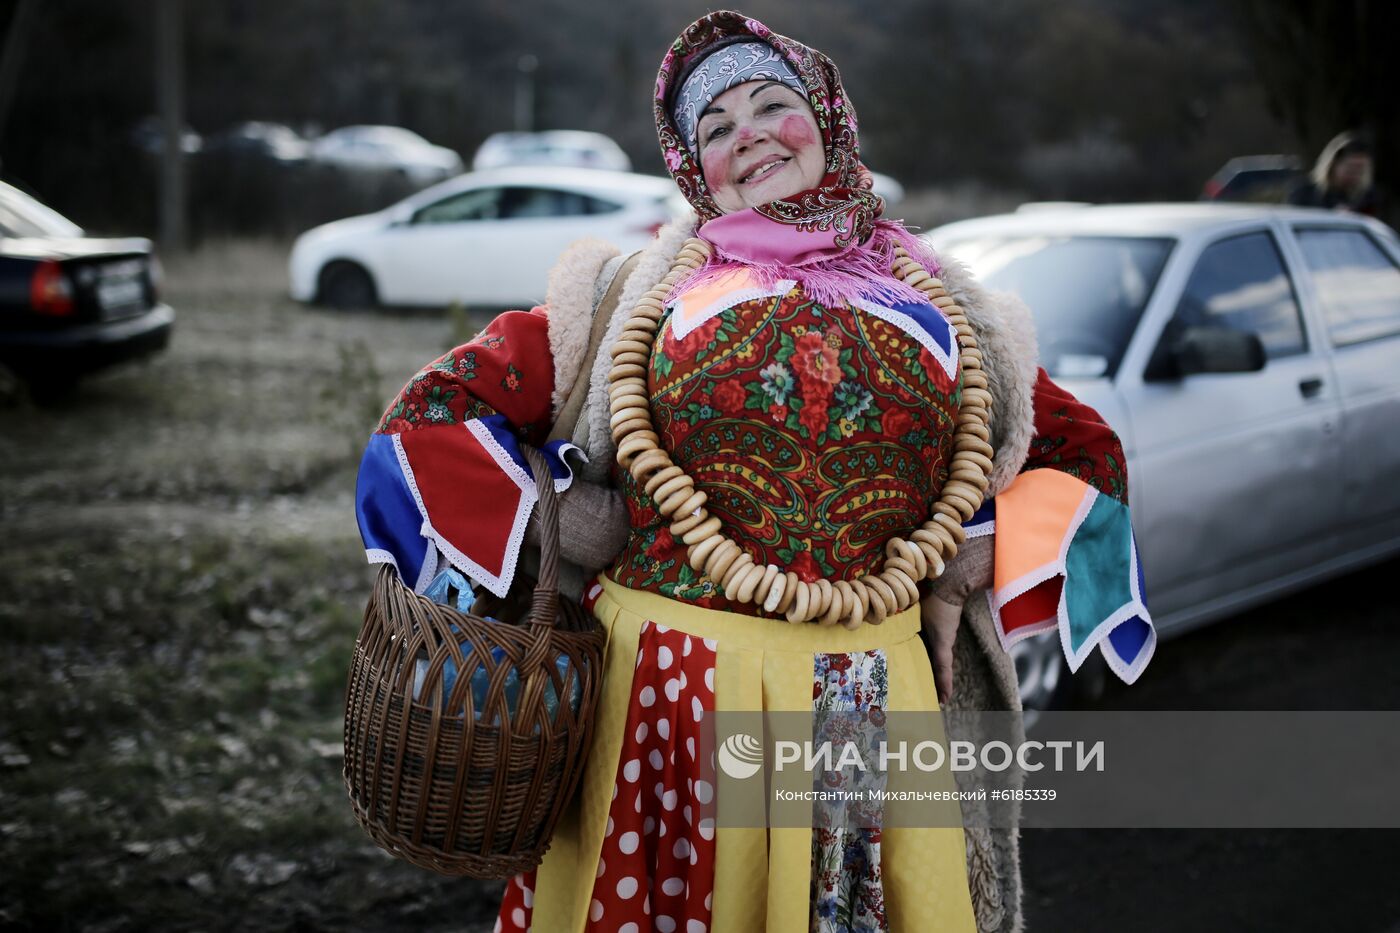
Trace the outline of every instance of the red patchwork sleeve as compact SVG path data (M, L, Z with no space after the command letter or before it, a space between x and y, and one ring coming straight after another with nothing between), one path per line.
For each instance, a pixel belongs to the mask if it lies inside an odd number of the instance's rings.
M1020 472L1043 468L1052 468L1074 476L1083 482L1125 504L1129 501L1124 451L1118 436L1095 409L1079 401L1070 393L1053 382L1045 370L1040 367L1033 393L1034 417L1034 435L1029 446L1029 455Z
M386 411L363 456L357 482L357 516L369 561L393 563L404 582L421 592L437 573L439 555L500 597L508 593L538 489L520 444L542 447L551 466L555 491L564 491L572 478L561 441L543 445L550 427L554 375L546 308L503 313L475 338L441 356L410 379Z
M435 360L410 379L383 415L377 430L381 433L402 433L440 425L457 424L494 414L502 415L527 442L538 443L549 430L554 376L548 337L546 308L538 307L529 311L509 311L498 316L476 337Z

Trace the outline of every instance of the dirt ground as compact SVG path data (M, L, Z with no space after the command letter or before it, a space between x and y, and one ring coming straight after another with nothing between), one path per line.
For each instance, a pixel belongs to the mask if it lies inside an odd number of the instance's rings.
M172 347L157 359L90 378L59 404L0 411L0 928L52 931L299 930L489 930L499 885L444 879L397 862L377 849L353 822L340 777L341 704L350 651L371 578L355 529L351 491L362 445L387 399L422 363L472 332L481 319L470 315L343 314L299 307L285 299L284 247L230 242L169 265L167 297L180 313ZM1027 927L1033 931L1303 929L1394 930L1400 919L1394 833L1060 832L1026 834ZM1399 568L1394 562L1163 646L1153 668L1132 693L1110 690L1101 703L1158 708L1398 708L1400 687L1386 672L1397 647L1394 612L1380 594Z
M385 401L420 365L472 329L460 315L337 314L302 308L285 299L284 247L229 243L168 266L167 298L179 314L170 351L146 363L98 374L56 405L0 410L0 849L0 926L40 930L459 929L492 913L495 886L445 879L400 864L377 849L352 821L340 776L341 707L349 655L371 579L355 529L352 496L356 463Z
M1253 930L1288 931L1346 930L1355 933L1400 933L1400 887L1394 883L1400 863L1400 830L1142 830L1037 830L1022 834L1027 930L1156 933ZM1400 622L1393 596L1400 560L1393 560L1324 584L1162 644L1144 676L1130 688L1114 682L1094 706L1111 709L1180 710L1400 710L1400 679L1392 673L1400 647Z

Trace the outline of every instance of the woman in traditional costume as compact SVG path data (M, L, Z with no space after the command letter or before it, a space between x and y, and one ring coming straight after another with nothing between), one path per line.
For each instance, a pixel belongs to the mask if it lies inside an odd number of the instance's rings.
M507 883L498 931L1019 930L1020 886L1015 831L991 830L966 810L966 828L735 828L715 825L716 764L702 733L706 715L718 711L1019 710L1008 646L1021 637L1057 630L1073 670L1096 648L1125 682L1140 675L1155 645L1130 524L1123 454L1115 432L1038 368L1031 319L1019 301L983 291L956 262L939 258L883 212L859 156L855 111L827 57L736 12L715 12L688 26L662 60L654 113L665 163L696 215L662 230L647 250L626 259L602 243L582 242L552 272L545 306L509 313L417 374L387 411L362 465L357 505L368 552L421 592L444 560L501 598L516 579L536 489L517 445L545 447L557 470L564 555L597 575L581 593L609 637L587 771L540 867Z

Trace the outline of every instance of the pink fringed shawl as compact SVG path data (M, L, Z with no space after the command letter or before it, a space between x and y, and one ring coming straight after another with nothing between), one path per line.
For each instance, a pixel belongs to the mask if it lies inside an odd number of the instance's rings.
M757 275L760 286L767 288L782 280L799 281L809 296L825 307L838 308L853 297L887 304L920 303L927 301L919 291L897 280L890 272L896 246L901 246L937 275L936 259L927 247L898 222L876 220L871 237L863 243L838 248L831 232L806 230L774 222L756 210L750 209L712 219L700 227L697 234L715 247L709 262L674 288L668 301L712 282L741 265Z

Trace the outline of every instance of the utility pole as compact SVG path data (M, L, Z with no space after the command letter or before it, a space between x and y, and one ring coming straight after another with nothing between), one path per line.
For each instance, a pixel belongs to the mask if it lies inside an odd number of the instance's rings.
M156 0L157 94L163 138L163 150L161 154L159 194L159 235L161 248L168 253L182 252L186 245L186 184L183 142L184 117L182 0Z
M4 131L17 88L23 58L30 25L39 5L34 0L19 0L11 16L0 53L0 139L3 139Z
M527 132L535 130L536 83L538 60L535 55L527 53L519 57L517 63L517 81L516 86L514 124L517 131Z

